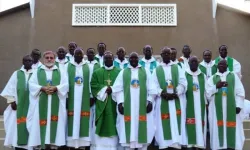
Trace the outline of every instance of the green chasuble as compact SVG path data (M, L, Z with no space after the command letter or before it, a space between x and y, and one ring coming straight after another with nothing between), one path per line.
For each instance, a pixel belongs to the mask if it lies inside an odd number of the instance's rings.
M74 119L74 96L75 90L74 92L75 85L79 84L83 84L82 95L81 113L77 115L81 116L80 117L80 131L79 136L82 137L88 137L89 135L89 129L90 109L90 98L89 79L89 75L90 73L88 64L83 64L82 67L83 79L80 78L75 76L76 72L76 66L70 63L69 62L68 66L69 90L68 97L68 136L73 136L73 131L74 123L73 125Z
M233 68L233 58L229 57L228 56L226 61L227 61L229 71L234 71ZM215 64L218 65L218 64L221 59L221 57L217 57L215 60Z
M39 97L39 112L40 124L40 128L41 144L42 148L45 148L45 143L46 131L47 123L48 103L48 96L46 93L42 92ZM58 119L59 105L60 101L57 93L55 93L50 96L52 96L51 105L51 114L50 133L50 141L51 143L55 143L57 128ZM52 79L47 79L45 70L41 68L40 67L37 71L37 76L39 84L39 85L44 86L58 86L60 83L61 77L60 72L58 69L54 69L52 75Z
M93 71L94 71L100 68L100 64L99 63L95 63L94 66Z
M146 81L147 83L147 77L146 70L142 67L140 67L138 71L138 80L131 80L131 69L129 68L124 69L123 76L124 96L124 115L126 140L127 143L130 143L130 137L131 129L130 131L131 125L131 99L130 86L134 87L135 88L140 88L139 91L140 91L139 100L140 100L139 105L139 120L138 128L139 126L138 133L138 143L147 143L147 114L146 110L147 102L147 86Z
M108 137L115 136L117 135L116 126L116 119L117 115L116 110L116 102L113 101L111 95L108 95L105 101L97 100L95 105L96 105L95 111L96 117L95 119L96 129L95 133L99 136L102 137ZM121 70L115 67L111 70L107 70L103 67L94 71L91 82L91 88L93 96L96 97L99 91L106 86L112 86L120 71Z
M196 141L196 122L199 121L195 119L194 96L193 92L199 90L200 92L200 97L201 117L203 129L203 133L204 135L204 131L205 119L204 121L205 115L205 111L206 109L204 93L205 93L205 78L203 73L200 73L198 76L198 84L193 82L193 76L186 72L187 73L185 73L188 85L187 88L186 97L187 101L186 110L186 125L188 140L188 144L196 145L197 144Z
M29 92L28 85L26 83L25 73L21 70L20 70L18 71L17 72L17 93L18 101L16 114L17 118L17 144L20 145L27 145L28 143L28 137L29 135L26 126L26 119L28 111L29 105ZM30 73L28 79L29 80L32 73Z
M216 94L215 92L215 100L214 98L216 113L217 118L218 132L219 142L220 146L223 146L224 140L222 139L227 138L227 144L228 148L236 149L235 148L235 144L236 138L235 140L236 132L236 111L235 92L235 76L233 73L229 73L226 78L226 83L227 81L229 86L220 88ZM226 122L223 121L223 104L222 97L225 96L226 96L227 100L226 99L227 103ZM216 85L219 80L220 82L220 76L216 75L214 75L213 78L214 85ZM226 132L227 137L224 137L224 126L226 126Z
M177 87L179 82L179 76L178 65L172 65L171 68L171 72L172 80L170 84L166 81L165 76L164 70L163 70L162 66L158 66L156 69L156 73L159 84L162 90L166 92L167 88L173 88L175 91ZM168 140L172 139L170 122L169 105L168 101L164 99L161 99L161 115L163 130L164 139L167 140ZM178 125L179 134L181 134L181 113L180 100L176 98L175 102Z

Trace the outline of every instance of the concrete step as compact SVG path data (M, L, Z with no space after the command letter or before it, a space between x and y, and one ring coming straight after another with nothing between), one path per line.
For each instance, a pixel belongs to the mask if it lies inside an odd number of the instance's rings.
M244 145L243 150L250 150L250 139L246 139Z
M4 144L4 138L0 138L0 150L14 150L11 148L5 147Z
M250 129L244 129L245 138L248 139L250 139Z
M244 129L250 129L250 120L244 120L243 125Z

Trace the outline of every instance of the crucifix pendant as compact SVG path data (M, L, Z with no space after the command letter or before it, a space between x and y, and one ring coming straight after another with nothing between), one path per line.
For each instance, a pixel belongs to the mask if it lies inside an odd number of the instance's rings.
M110 86L112 81L111 79L110 81L110 74L108 74L108 80L104 80L107 82L108 86Z

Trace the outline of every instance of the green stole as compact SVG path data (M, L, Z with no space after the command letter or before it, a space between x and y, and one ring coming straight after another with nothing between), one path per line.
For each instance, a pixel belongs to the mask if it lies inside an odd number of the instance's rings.
M96 69L100 68L100 64L99 63L95 63L93 69L93 73Z
M29 105L29 96L28 81L26 85L26 81L25 74L22 70L18 70L17 73L17 93L18 101L16 115L17 113L17 144L20 145L27 145L28 143L28 138L29 134L26 127L26 119L28 111ZM32 73L30 73L28 79L29 80L31 76Z
M226 126L227 138L227 148L230 148L235 149L236 123L236 105L234 92L235 86L235 77L233 73L229 73L226 78L226 82L227 81L229 86L227 86L227 93L223 92L221 87L218 91L219 92L215 93L215 101L214 99L216 112L218 129L219 142L220 146L223 146L224 132L224 126ZM224 94L227 98L227 117L226 122L223 122L223 108L222 97ZM214 85L215 85L221 80L219 75L214 75L213 78Z
M230 73L231 72L233 71L233 58L229 57L227 57L227 62ZM218 64L221 59L222 58L218 57L215 59L215 64L218 65Z
M46 128L47 126L47 122L48 104L48 95L44 92L42 92L39 97L39 110L40 128L41 144L42 148L45 148ZM52 96L51 103L51 114L50 133L50 143L55 143L56 136L57 130L58 116L60 101L57 93L54 93L50 96ZM60 84L61 77L60 73L58 69L54 69L52 75L52 83L49 83L47 78L45 70L43 68L39 68L37 72L37 76L39 84L39 85L44 86L52 86L56 86Z
M203 72L202 74L201 72L198 76L199 87L198 88L194 85L193 80L193 76L189 74L187 72L185 73L188 85L187 88L186 97L187 101L186 114L186 125L188 140L188 144L194 145L198 144L196 142L196 121L199 121L195 119L194 96L193 91L194 93L194 91L199 89L200 95L200 101L201 113L203 134L204 134L205 116L206 107L205 102L204 93L205 95L205 80Z
M112 100L112 96L110 95L109 94L105 100L106 101L102 101L98 100L96 102L95 112L96 117L95 119L96 129L95 133L101 137L108 137L115 136L117 135L116 126L116 119L117 115L116 110L116 102ZM103 67L93 73L93 74L91 82L92 95L96 97L99 91L106 86L112 86L120 71L121 70L115 67L111 70L107 70ZM108 85L108 80L112 81L110 85Z
M90 98L89 79L89 73L90 73L88 64L85 64L82 66L83 78L82 102L81 107L81 114L76 114L80 116L81 116L80 123L80 137L88 137L89 135L89 129L90 109ZM68 66L69 85L68 102L68 136L73 136L73 131L74 123L73 125L74 115L74 95L75 79L75 75L76 69L74 64L69 63Z
M162 98L161 99L161 115L163 131L164 138L165 140L169 140L172 139L170 122L169 105L168 101ZM156 73L157 77L160 87L163 91L167 91L167 88L165 88L169 85L166 85L165 73L162 66L158 66L156 69ZM176 64L171 66L171 70L172 80L174 91L178 85L179 82L179 78L178 65L177 66ZM177 119L178 123L178 127L179 135L181 134L181 113L180 100L176 98L175 102Z
M146 111L147 101L147 84L146 86L147 77L146 70L142 67L140 67L138 71L139 83L140 93L139 97L140 101L139 114L139 120L138 139L138 143L147 143L147 115ZM130 92L131 80L131 69L129 68L125 68L123 73L123 77L124 97L124 116L125 126L126 142L129 143L130 143L131 122L131 96L132 96Z
M204 73L206 75L207 75L207 71L206 67L202 66L204 65L199 64L199 68L203 74ZM217 71L217 65L214 64L211 69L212 73L213 76Z

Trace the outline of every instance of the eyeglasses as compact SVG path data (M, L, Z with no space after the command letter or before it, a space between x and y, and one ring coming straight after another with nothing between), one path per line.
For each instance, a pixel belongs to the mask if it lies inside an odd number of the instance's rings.
M55 58L53 57L45 57L45 59L49 59L53 60Z

